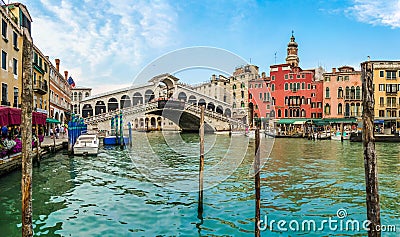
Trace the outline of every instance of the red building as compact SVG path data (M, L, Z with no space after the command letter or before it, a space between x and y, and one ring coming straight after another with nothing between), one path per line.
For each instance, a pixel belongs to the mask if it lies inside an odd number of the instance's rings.
M272 103L274 106L275 113L271 112L269 117L282 118L322 118L323 114L323 80L316 76L316 70L303 70L298 66L299 60L297 53L297 49L298 45L295 41L293 34L288 45L286 64L270 65L270 87L272 99Z
M255 79L249 80L249 96L248 94L249 102L249 108L253 108L253 118L269 118L271 110L273 110L272 105L272 97L270 87L270 78L265 76L265 73L263 72L261 77Z

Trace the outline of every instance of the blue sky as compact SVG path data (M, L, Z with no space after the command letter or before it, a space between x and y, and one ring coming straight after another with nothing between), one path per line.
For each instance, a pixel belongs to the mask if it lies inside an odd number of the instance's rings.
M34 42L54 62L55 58L61 58L61 70L69 70L77 85L92 87L95 94L131 85L136 74L155 59L169 52L190 46L208 46L226 49L260 67L260 71L269 72L269 65L276 63L285 63L286 49L292 29L299 45L300 66L305 69L321 66L330 71L332 67L350 65L359 68L359 64L370 56L372 60L399 60L400 50L398 43L400 36L400 0L271 0L265 1L227 0L199 1L133 0L23 0L33 18L32 31ZM193 83L205 81L210 77L209 72L199 71L197 73L176 75L184 82Z

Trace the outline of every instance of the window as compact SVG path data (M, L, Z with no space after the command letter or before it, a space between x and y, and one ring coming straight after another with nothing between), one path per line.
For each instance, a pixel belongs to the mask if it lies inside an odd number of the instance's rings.
M18 91L19 93L18 88L14 87L14 97L13 104L14 102L13 107L18 107L18 97L19 99L18 93Z
M245 88L245 84L243 82L241 85L241 88Z
M379 117L384 117L385 116L384 113L386 111L382 110L379 110Z
M305 76L306 75L302 74L302 78L305 78Z
M245 106L245 104L242 100L241 102L241 107L244 108Z
M344 80L347 81L349 80L349 76L344 76Z
M337 110L339 115L343 114L342 113L342 105L340 102L338 105L338 110Z
M3 83L2 84L2 95L1 95L2 97L2 105L6 105L4 104L3 103L8 102L8 93L7 84Z
M397 84L386 84L386 93L397 93Z
M241 91L241 97L243 100L244 96L244 91Z
M273 75L271 79L273 82L275 80L275 76Z
M288 90L288 83L285 83L284 88L286 90Z
M275 85L273 83L271 86L271 91L275 91Z
M288 78L293 79L293 75L289 75L291 76Z
M284 79L288 79L288 75L286 74L284 77Z
M236 108L236 103L234 102L232 107L235 108Z
M249 97L250 101L252 98L252 94L250 92ZM225 95L224 98L225 99L226 99ZM225 101L224 100L224 102L225 102Z
M37 64L38 64L38 55L35 51L33 57L33 59L34 63Z
M4 20L3 18L2 23L2 33L3 39L7 39L7 24Z
M263 94L261 93L259 93L259 97L262 101L263 97Z
M380 71L379 74L380 72L380 77L384 77L384 71Z
M346 90L345 94L346 92L345 96L347 100L348 99L350 98L350 89L347 85Z
M237 89L236 88L236 84L233 85L233 90Z
M300 78L300 75L297 75L297 78Z
M310 90L311 89L311 85L309 84L307 84L307 89Z
M396 79L396 71L386 71L386 78L389 79Z
M326 98L330 98L330 91L329 87L326 87L325 96Z
M361 99L361 91L359 86L357 86L356 89L356 99L359 100Z
M2 63L2 69L7 70L7 53L3 51L2 52L2 60L1 65Z
M326 115L330 115L330 106L331 105L327 104L325 106L325 113Z
M20 50L18 48L18 36L16 32L14 30L13 32L13 45L14 49L18 50L16 51Z
M13 74L16 75L18 74L18 63L17 59L13 58Z
M328 75L326 78L325 76L325 81L329 82L330 81L330 77Z
M305 84L306 83L302 82L302 90L306 89L305 88Z
M385 84L379 84L379 91L385 91Z

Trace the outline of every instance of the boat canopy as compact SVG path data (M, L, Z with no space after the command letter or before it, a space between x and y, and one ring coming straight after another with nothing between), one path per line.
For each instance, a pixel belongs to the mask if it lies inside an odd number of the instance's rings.
M281 119L276 123L281 124L291 124L300 125L305 123L308 119L300 118L296 119Z

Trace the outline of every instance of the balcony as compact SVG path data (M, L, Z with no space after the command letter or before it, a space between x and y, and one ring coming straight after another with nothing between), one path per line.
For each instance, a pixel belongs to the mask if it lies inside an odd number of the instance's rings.
M48 92L48 88L47 83L43 83L47 81L42 82L44 81L37 81L33 86L33 88L34 92L38 93L42 95L47 94Z
M386 91L386 96L397 96L397 91Z
M349 95L351 96L344 96L344 100L347 101L360 100L362 99L353 95Z

